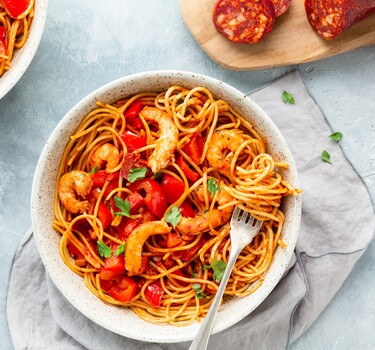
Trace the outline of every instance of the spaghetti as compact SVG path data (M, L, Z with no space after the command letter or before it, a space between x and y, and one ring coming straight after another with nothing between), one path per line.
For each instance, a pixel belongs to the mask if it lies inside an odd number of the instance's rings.
M98 106L84 118L65 149L58 173L54 204L55 216L53 227L61 234L60 253L64 262L72 271L82 276L89 290L106 303L129 307L144 320L155 323L167 323L178 326L184 326L206 315L217 289L230 254L230 219L232 211L236 205L264 222L259 233L239 256L225 291L225 295L244 297L254 292L262 283L277 246L285 247L281 235L284 219L280 206L282 198L289 195L297 196L300 192L284 180L277 170L288 165L276 161L267 153L265 143L249 122L235 111L224 100L215 100L210 91L202 87L191 89L174 86L161 93L143 93L118 101L111 105L98 102Z
M0 0L0 77L11 68L11 62L13 58L14 51L23 47L28 37L30 28L34 15L34 0Z

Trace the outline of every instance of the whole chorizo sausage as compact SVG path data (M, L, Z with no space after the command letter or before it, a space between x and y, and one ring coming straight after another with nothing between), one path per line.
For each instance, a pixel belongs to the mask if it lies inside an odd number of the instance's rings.
M375 11L375 0L305 0L305 8L308 20L315 31L322 37L327 40L333 39L373 12Z

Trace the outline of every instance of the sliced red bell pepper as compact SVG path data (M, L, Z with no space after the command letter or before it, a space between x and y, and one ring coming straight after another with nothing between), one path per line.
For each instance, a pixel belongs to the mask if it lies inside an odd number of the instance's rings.
M117 180L119 177L119 172L112 173L108 173L104 170L100 170L102 171L98 171L92 174L90 174L90 177L93 182L93 188L103 187L106 181L110 181Z
M0 27L0 54L7 55L7 47L6 36L6 32L5 27L1 26Z
M127 121L129 122L133 121L133 120L139 113L142 110L143 106L142 102L138 99L131 103L131 104L123 113Z
M135 281L130 277L126 276L123 276L109 289L108 294L111 296L115 299L121 302L125 302L129 301L134 297L136 293L137 285Z
M144 129L144 126L142 120L141 121L140 117L136 117L131 123L131 124L135 130L139 130L137 131Z
M180 154L179 154L176 159L176 163L181 169L187 178L193 182L196 182L199 178L199 174L192 170L186 162L182 155Z
M102 224L104 230L112 223L113 219L112 213L111 212L106 205L102 202L99 204L98 213L98 217Z
M200 159L202 155L204 147L204 139L201 135L197 134L193 134L189 141L182 149L192 160L195 164L199 165L200 163Z
M127 198L128 201L130 205L130 214L133 215L137 214L139 210L142 206L144 203L144 198L138 193L131 193Z
M93 188L103 187L103 186L107 180L107 172L103 170L104 171L99 171L89 175L93 183Z
M166 196L167 201L171 204L174 203L181 197L185 190L185 183L168 174L165 174L161 183L161 186Z
M164 290L163 289L160 281L150 283L146 288L145 291L145 296L156 309L160 306L162 298L164 294Z
M156 181L152 179L147 178L138 180L131 184L128 188L133 192L140 193L142 197L144 195L144 199L145 205L150 209L153 214L159 218L163 216L167 208L167 203L166 196L160 184Z
M125 241L130 234L134 229L140 225L145 222L153 221L155 220L155 216L154 215L148 208L143 207L138 211L142 214L142 218L132 219L127 217L123 217L121 221L120 225L117 226L118 238L119 239Z
M31 1L27 0L2 0L2 2L5 7L12 18L16 18L24 12L26 11Z
M106 259L105 262L104 268L105 270L114 272L118 274L122 274L125 273L125 261L124 256L125 255L121 254L117 256L116 255L112 255L111 257Z
M118 233L117 238L121 240L126 240L133 230L141 224L141 218L133 219L125 217L123 217L120 224L117 227L117 231Z
M133 152L136 150L146 146L147 142L146 138L142 136L137 135L129 131L125 131L121 136L123 140L127 147L128 152Z
M180 212L183 217L194 217L195 215L195 213L192 206L188 201L185 201L180 205L179 210Z
M143 198L140 194L136 193L132 193L126 197L126 199L129 203L130 207L129 211L131 215L134 215L138 213L139 209L143 206L144 202ZM119 210L114 200L113 196L110 201L111 208L116 212L120 211ZM124 198L124 194L120 193L115 196L119 197Z
M100 285L102 289L108 292L111 287L113 286L114 282L113 280L104 280L100 279Z
M107 271L104 267L100 267L99 272L100 279L107 281L112 280L116 280L119 276L119 274L115 272L108 270Z
M206 240L203 234L199 242L194 246L188 249L179 251L176 251L172 253L172 257L175 259L179 259L183 261L188 261L199 251L206 241Z
M109 258L105 259L105 265L99 269L99 275L102 280L116 280L117 278L125 273L125 261L124 256L125 255L121 254L117 256L113 255ZM112 250L115 251L118 247L117 243L116 245L110 245Z

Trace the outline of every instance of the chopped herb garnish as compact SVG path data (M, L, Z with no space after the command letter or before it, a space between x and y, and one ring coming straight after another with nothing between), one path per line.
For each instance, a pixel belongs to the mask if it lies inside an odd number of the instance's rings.
M220 260L219 261L215 260L214 260L212 264L208 266L206 265L205 264L204 269L207 269L212 268L214 272L213 275L213 279L217 282L219 283L220 282L222 278L227 265L224 261Z
M217 191L220 191L220 185L218 183L214 178L210 178L207 183L208 185L208 190L211 194L213 197Z
M146 167L143 167L139 168L134 168L130 169L130 171L128 177L128 181L130 182L134 182L139 179L143 179L145 177L147 170L147 168Z
M175 227L176 227L180 221L182 217L182 216L177 206L173 206L171 210L168 212L167 212L165 221L172 224L174 228Z
M285 90L282 94L282 98L281 96L283 102L286 103L295 105L293 104L295 104L295 100L293 96L294 95L292 95L286 91Z
M97 242L98 248L98 252L101 257L103 257L107 258L111 257L112 253L112 249L102 242L98 240Z
M123 253L124 253L125 249L125 243L122 243L117 249L114 254L116 257Z
M120 212L115 212L115 215L117 215L129 217L131 216L130 213L130 204L128 200L127 199L123 200L122 198L115 196L114 199L115 203L117 208L121 210Z
M155 174L155 179L159 179L161 177L162 173L162 171L161 173L160 171Z
M179 105L183 103L184 103L184 99L180 98L177 102L177 105Z
M194 283L192 286L193 289L196 293L197 298L200 299L201 299L206 296L201 289L201 285L198 283Z
M335 132L329 136L331 139L337 142L341 140L343 136L344 135L340 132Z
M321 157L322 161L332 164L331 163L330 155L325 149L322 153Z
M96 165L97 166L94 166L88 174L92 174L96 173L99 169L100 168Z

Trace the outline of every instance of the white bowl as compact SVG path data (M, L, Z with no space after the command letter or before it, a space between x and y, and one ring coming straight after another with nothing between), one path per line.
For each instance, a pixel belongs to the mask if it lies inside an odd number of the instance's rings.
M47 14L48 0L36 0L34 11L34 17L30 29L29 36L24 46L20 49L15 49L10 69L3 74L0 78L0 99L8 93L13 88L23 75L29 66L38 48L44 30Z
M256 130L268 141L268 152L273 155L280 161L286 161L290 168L283 173L284 178L295 186L299 186L296 167L288 146L277 127L261 108L241 92L221 81L199 74L177 71L156 71L131 75L114 81L94 91L73 107L59 123L46 143L39 160L34 177L32 193L32 219L34 234L39 252L47 271L57 287L71 304L87 317L108 330L130 338L152 342L179 342L193 339L197 332L200 324L197 322L185 327L152 324L142 320L130 309L107 305L93 295L86 287L83 280L64 265L58 250L60 235L51 228L54 217L53 202L57 172L65 146L84 116L96 107L96 101L111 103L121 98L144 91L162 91L173 85L180 85L190 88L201 86L208 88L217 99L224 99L237 111L244 116L248 116ZM282 205L286 220L283 232L283 240L287 245L286 249L277 248L270 268L261 287L251 295L245 298L233 298L224 304L217 315L213 331L218 332L229 327L242 319L255 309L269 294L279 281L286 269L294 251L299 229L301 209L300 197L287 197Z

